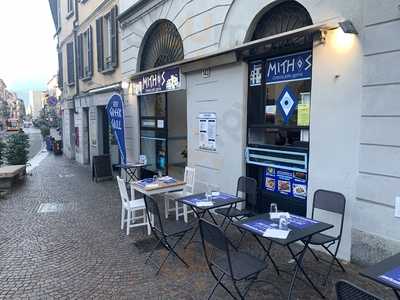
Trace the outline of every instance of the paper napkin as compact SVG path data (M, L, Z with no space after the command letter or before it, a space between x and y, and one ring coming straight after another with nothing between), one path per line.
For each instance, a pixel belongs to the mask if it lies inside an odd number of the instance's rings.
M270 229L266 229L263 234L264 237L267 237L281 239L286 239L288 236L290 231L288 230L272 229L272 228Z

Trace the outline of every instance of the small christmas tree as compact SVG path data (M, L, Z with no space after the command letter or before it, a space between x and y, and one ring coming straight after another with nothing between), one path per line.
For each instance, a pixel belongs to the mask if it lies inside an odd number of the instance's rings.
M3 152L3 156L8 165L24 165L28 162L29 136L23 132L18 133L9 135L7 138L5 147Z

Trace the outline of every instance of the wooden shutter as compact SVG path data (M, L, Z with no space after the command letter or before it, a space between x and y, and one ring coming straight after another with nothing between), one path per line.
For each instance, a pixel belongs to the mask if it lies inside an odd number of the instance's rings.
M118 7L114 6L111 11L111 42L111 52L112 50L111 57L111 63L113 68L116 68L118 65L118 18L117 20L118 14Z
M78 78L81 79L84 77L84 73L83 71L84 67L83 44L83 34L79 34L77 40L77 54L78 72Z
M96 33L97 53L97 67L99 72L103 71L104 69L104 58L103 32L103 19L101 16L100 18L96 20Z
M74 51L73 44L72 42L67 44L67 77L68 83L69 85L73 85L75 80L74 67Z
M88 56L87 54L88 60L89 73L88 76L91 77L92 77L93 73L93 42L92 31L92 27L90 26L88 30Z
M59 49L58 56L58 85L61 90L63 89L63 56L62 49Z

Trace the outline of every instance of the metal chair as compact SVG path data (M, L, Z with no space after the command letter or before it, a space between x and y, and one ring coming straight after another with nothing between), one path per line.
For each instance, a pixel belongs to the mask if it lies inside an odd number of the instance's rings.
M240 193L245 198L246 202L246 209L242 210L237 209L236 205L230 208L224 208L216 209L215 212L225 217L224 218L221 224L221 228L225 231L234 220L234 219L238 220L243 217L249 217L255 215L257 196L257 181L252 178L243 176L238 178L236 193L237 198L241 196ZM227 225L225 227L223 226L227 220Z
M337 300L382 300L382 299L364 290L349 282L344 280L341 280L336 283L336 290Z
M323 285L325 285L331 272L334 263L336 262L343 272L345 272L344 267L336 257L340 246L343 229L344 218L345 214L346 199L341 193L330 191L320 189L315 192L313 201L312 218L314 220L315 210L318 209L341 215L340 228L338 236L332 236L321 233L313 235L310 241L309 245L316 245L321 246L329 253L332 258L329 262L329 268L324 281ZM310 248L308 248L314 257L318 261L320 260L325 261L318 257L314 251ZM331 247L336 244L336 247L334 251L328 249Z
M176 200L176 199L191 195L194 193L195 179L195 168L185 167L184 177L184 181L186 184L183 190L167 193L164 196L165 214L165 218L168 218L170 212L175 210L176 220L178 221L180 216L183 216L186 223L188 222L188 213L193 213L194 214L193 210L189 209L187 205L185 204L180 205ZM174 208L170 208L170 201L173 201L175 206Z
M179 221L162 223L161 218L160 212L156 201L152 198L146 195L145 199L146 211L150 224L151 230L154 236L158 241L150 253L145 262L147 264L152 257L156 249L161 245L169 252L159 265L153 260L152 261L158 268L156 274L157 275L168 258L172 254L176 256L186 267L190 267L184 260L176 251L175 249L184 236L187 232L193 229L192 225Z
M121 206L121 231L124 227L125 222L126 223L127 229L127 236L130 232L130 228L134 227L143 226L147 226L148 235L150 235L151 231L149 223L146 216L144 199L140 198L141 199L135 199L135 192L131 188L131 201L129 198L124 180L117 176L117 180L121 198L122 205ZM135 216L136 212L141 212L141 215ZM142 220L142 222L135 222L139 220ZM126 218L124 217L126 213Z
M209 300L212 296L216 288L220 285L232 298L237 299L237 298L226 286L222 281L225 276L229 276L240 299L244 299L251 286L257 279L259 273L267 268L266 262L244 252L238 251L225 234L219 227L201 218L199 222L202 244L206 261L210 272L217 282L212 289L208 297ZM244 288L240 289L238 285L239 281L246 281L249 283ZM222 274L218 277L217 272Z

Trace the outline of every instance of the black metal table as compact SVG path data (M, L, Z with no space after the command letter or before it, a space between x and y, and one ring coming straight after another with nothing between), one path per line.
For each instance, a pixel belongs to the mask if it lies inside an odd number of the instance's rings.
M398 299L400 300L400 253L399 253L371 266L364 270L360 272L360 276L361 275L372 280L392 289ZM391 278L391 274L397 273L397 281L395 278Z
M219 225L210 211L210 210L218 208L225 206L229 206L230 210L235 204L246 201L244 199L228 194L224 193L220 193L216 196L212 196L211 200L214 205L206 206L198 205L202 202L208 201L205 193L199 193L201 194L196 194L176 199L180 203L190 206L196 215L197 219L204 218L207 213L213 222L217 225ZM196 225L192 235L189 240L185 246L185 248L192 242L194 237L199 230L199 226L198 221Z
M251 233L255 238L275 267L278 270L276 265L269 252L271 247L267 249L262 242L261 239L266 239L273 243L287 248L296 264L291 281L288 297L290 300L293 291L296 278L299 270L302 272L305 278L317 293L323 298L326 298L320 290L319 290L305 271L303 267L303 261L304 255L307 249L312 236L316 234L329 229L333 227L333 225L293 215L289 219L289 226L290 232L286 239L278 239L264 236L263 231L257 230L252 225L258 222L266 224L270 223L272 227L275 222L270 217L269 213L256 216L233 223L241 229ZM303 248L296 254L291 247L291 245L299 241L303 241ZM306 224L299 225L301 220ZM298 220L295 223L294 220Z
M119 169L123 170L122 169L126 172L127 176L126 179L126 183L134 182L140 179L136 174L138 169L142 168L143 167L148 166L148 164L136 163L128 163L124 164L119 164L114 166L121 168Z

